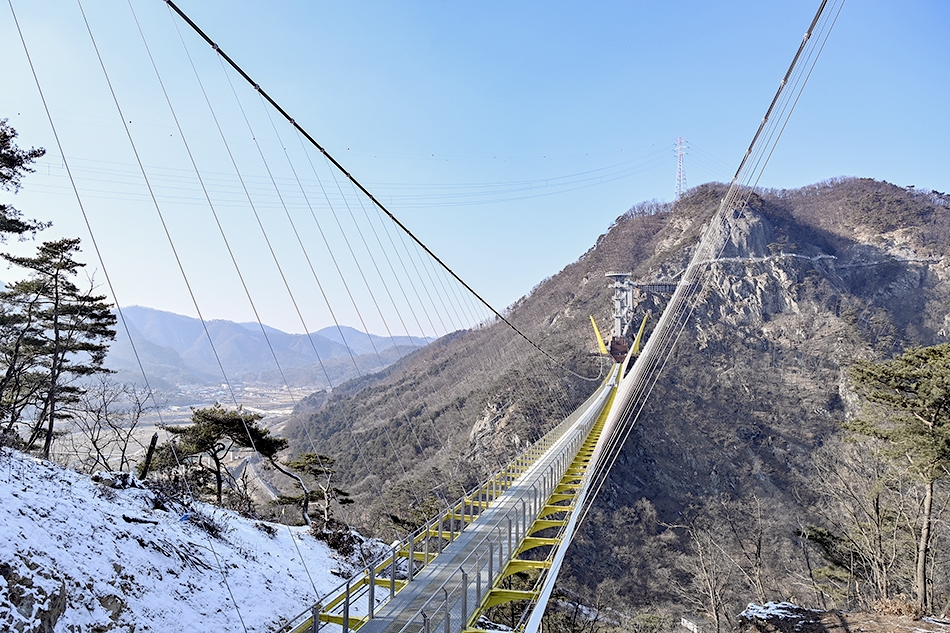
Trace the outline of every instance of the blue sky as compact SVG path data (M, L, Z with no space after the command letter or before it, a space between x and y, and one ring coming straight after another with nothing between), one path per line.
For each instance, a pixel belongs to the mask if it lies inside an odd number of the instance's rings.
M498 307L506 306L586 251L615 218L638 201L673 198L676 170L674 140L682 135L690 145L685 165L689 185L730 179L814 13L818 2L626 3L264 2L180 0L180 5L327 149L468 282ZM950 5L935 0L903 3L849 1L845 6L760 184L787 189L842 175L872 177L928 189L950 190L950 46ZM104 83L75 1L13 2L70 163L82 172L81 188L120 302L194 313L147 197L134 177L135 161ZM157 181L185 180L188 162L125 1L105 0L83 4L143 160ZM55 221L43 240L65 235L86 235L6 3L0 9L0 113L19 130L21 144L47 147L49 153L17 197L1 194L31 216ZM227 157L215 147L215 134L164 3L154 0L133 4L198 161L209 174L228 173ZM228 271L213 221L201 208L201 192L193 184L164 192L167 199L190 198L173 230L206 318L254 319ZM279 285L249 215L234 215L229 230L265 322L292 332L304 327L287 306L267 293ZM265 180L265 170L250 163L255 150L238 111L222 106L219 112L248 178ZM226 100L230 89L212 54L189 31L183 33L212 99ZM289 255L291 236L273 237L294 285L305 264ZM281 143L264 133L269 121L260 111L253 132L279 158ZM306 323L311 331L330 324L315 302ZM340 319L359 327L354 314L341 307ZM379 322L368 313L365 325L379 332ZM222 198L240 206L240 197L231 190Z

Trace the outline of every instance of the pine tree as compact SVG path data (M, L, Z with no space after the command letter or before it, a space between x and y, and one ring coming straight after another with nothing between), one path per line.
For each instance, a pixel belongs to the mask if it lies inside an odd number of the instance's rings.
M314 479L321 492L321 513L324 531L330 527L332 516L331 504L334 499L342 506L353 502L349 497L349 493L334 486L333 478L336 473L334 467L335 459L322 454L308 452L300 455L295 459L287 462L287 466L305 474ZM306 517L308 512L309 500L309 492L305 489L304 493L303 510Z
M57 420L69 417L64 406L75 402L82 391L75 379L108 372L103 365L110 341L114 338L116 318L104 295L94 295L92 289L81 291L72 280L85 264L75 261L74 256L79 250L79 238L68 238L42 244L34 257L18 257L7 254L1 256L12 264L32 272L27 279L12 284L8 291L0 294L0 302L7 306L21 306L19 311L14 308L6 314L13 322L21 324L20 357L24 368L28 362L32 368L29 374L40 379L35 394L35 406L38 412L25 446L29 451L43 438L42 456L48 458ZM23 311L22 306L29 306L29 310Z
M212 473L215 478L217 504L222 504L222 491L227 471L224 462L227 453L235 447L255 450L271 462L277 452L286 447L286 440L271 435L269 430L261 427L258 423L264 416L257 413L246 412L240 407L231 410L217 403L211 407L192 409L192 424L184 427L168 427L168 431L180 438L177 446L180 455L187 457L197 457L199 467ZM202 460L203 455L210 459L210 464L206 465Z
M876 363L860 360L851 368L851 377L858 392L871 406L864 415L845 426L853 432L883 440L887 446L884 456L896 466L912 474L922 484L924 494L916 558L916 598L918 606L926 612L929 608L927 568L933 516L934 485L937 480L950 475L950 343L931 347L910 349L892 360Z
M14 141L17 135L15 129L8 124L6 119L0 119L0 189L16 193L19 189L22 177L27 173L32 172L31 163L45 154L45 150L33 148L26 150L18 148ZM28 233L33 233L45 227L45 224L32 220L23 219L21 213L11 205L0 203L0 242L9 234L22 235Z

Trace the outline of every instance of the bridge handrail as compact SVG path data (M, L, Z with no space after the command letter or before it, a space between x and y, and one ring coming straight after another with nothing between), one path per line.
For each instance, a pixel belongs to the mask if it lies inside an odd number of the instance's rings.
M470 573L465 570L465 566L475 556L474 574L477 587L476 594L480 594L481 574L483 569L479 565L479 558L486 552L483 546L487 543L488 558L494 556L494 533L502 531L500 525L479 541L453 574L441 584L428 600L424 603L401 629L399 633L406 633L414 623L418 625L418 619L422 614L425 620L431 620L425 614L426 608L431 606L434 600L440 600L445 606L443 611L449 618L451 613L458 612L461 618L467 619L471 610L465 607L466 599L460 595L454 598L456 591L461 587L467 597ZM563 476L578 450L586 439L598 415L590 415L584 424L575 429L575 435L565 452L572 456L570 460L564 459L563 452L556 464L552 464L551 468L558 467L552 478L542 480L545 487L536 498L542 500L551 494ZM502 520L509 518L509 529L506 552L504 533L498 535L498 559L507 561L513 557L512 550L520 544L521 539L513 542L511 538L511 525L518 533L518 505L514 505L502 516ZM608 392L600 388L568 418L575 424L582 415L590 413L592 406L597 399L605 399ZM530 523L527 516L522 515L520 533L522 539L527 536L526 531L541 510L540 504L533 512ZM499 564L499 568L493 572L489 571L486 588L490 589L495 577L503 572L504 565ZM527 490L516 501L521 501L524 506ZM455 580L451 593L446 587ZM566 429L562 429L558 437L563 436ZM514 512L514 523L510 520ZM447 607L451 601L453 608Z
M382 555L330 591L323 594L314 606L320 609L339 606L340 600L326 600L332 596L348 595L351 600L364 594L363 588L367 586L369 576L393 567L403 552L408 552L411 558L415 545L429 538L433 530L438 527L440 534L444 523L449 522L448 541L452 542L467 526L465 519L465 506L470 506L470 514L474 520L476 494L480 502L483 494L490 505L572 427L597 399L603 395L603 387L610 381L609 376L600 387L578 408L534 443L483 482L469 490L452 505L392 546L389 553ZM311 607L288 620L281 631L298 631L315 610ZM429 564L428 550L420 567L412 558L408 559L407 582L411 582L411 577ZM454 529L456 516L461 516L458 532ZM583 426L588 427L593 423L593 417ZM493 498L488 499L489 492L493 493Z

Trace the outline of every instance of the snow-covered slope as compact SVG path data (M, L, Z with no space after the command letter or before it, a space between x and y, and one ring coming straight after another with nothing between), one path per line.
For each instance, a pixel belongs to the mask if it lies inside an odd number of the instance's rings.
M215 523L226 528L217 539L195 522L173 510L155 509L154 493L138 488L114 489L77 473L7 449L0 449L0 631L110 632L180 632L183 626L218 631L274 631L280 622L300 612L341 581L328 571L346 564L335 560L326 546L309 535L305 528L292 528L246 520L230 512L204 507L196 518L213 515Z

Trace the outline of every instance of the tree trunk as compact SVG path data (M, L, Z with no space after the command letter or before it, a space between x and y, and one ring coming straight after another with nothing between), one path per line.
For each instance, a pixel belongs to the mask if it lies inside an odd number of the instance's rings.
M55 422L57 389L61 365L64 361L61 345L61 337L59 317L60 305L60 282L58 273L54 283L53 302L53 321L52 325L54 341L50 370L49 414L47 431L43 449L43 458L48 460L50 452Z
M925 482L925 495L923 503L923 514L917 553L916 570L917 605L926 613L929 611L926 568L931 528L934 481L929 477Z
M143 481L147 478L151 463L157 443L159 435L156 431L152 436L139 477Z
M215 466L216 488L216 497L218 506L222 506L222 495L223 481L222 470L223 466L221 460L214 449L211 453L211 457Z
M280 472L296 480L303 491L302 513L305 524L309 526L311 522L309 515L309 491L304 482L303 479L294 473L283 468L279 464L275 459L271 458L269 460L272 466Z

